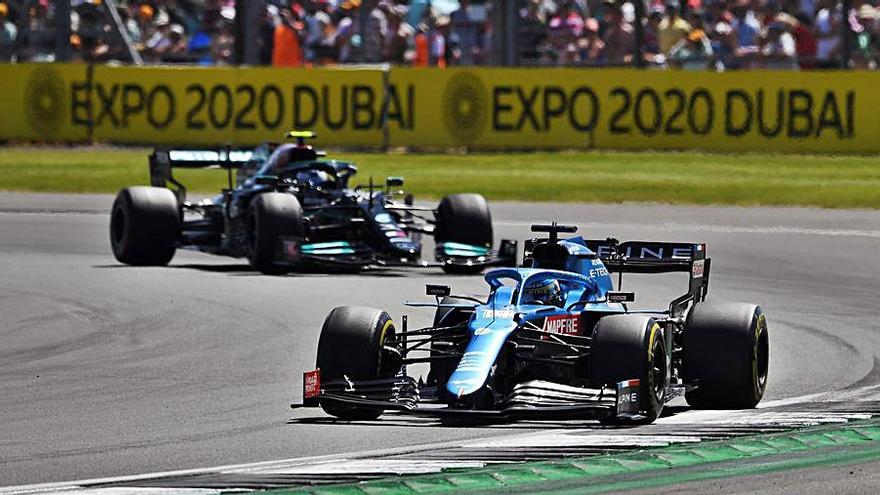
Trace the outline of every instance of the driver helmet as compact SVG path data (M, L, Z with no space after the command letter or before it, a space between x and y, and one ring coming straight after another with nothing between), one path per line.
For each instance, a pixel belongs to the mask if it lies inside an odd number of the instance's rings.
M551 278L530 282L524 287L522 301L526 304L540 304L561 305L562 301L562 290L558 280Z
M296 182L303 185L307 185L310 187L315 188L319 187L324 188L330 184L332 180L330 174L322 170L305 170L297 173L295 178Z

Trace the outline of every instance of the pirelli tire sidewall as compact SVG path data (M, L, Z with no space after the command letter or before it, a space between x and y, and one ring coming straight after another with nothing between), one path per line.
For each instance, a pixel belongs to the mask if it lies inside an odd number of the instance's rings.
M689 313L683 336L683 375L686 382L698 387L686 394L687 401L692 407L710 409L735 409L754 408L761 400L766 389L769 364L769 338L766 319L760 306L744 303L717 303L703 302L695 305Z
M111 248L116 259L122 263L140 266L159 266L168 264L175 254L177 242L180 236L181 216L176 196L169 189L144 186L136 186L119 190L111 209L110 232Z
M324 322L319 339L316 366L320 371L322 382L339 380L345 377L351 380L367 380L393 376L398 370L388 368L394 364L384 360L384 346L395 338L396 330L394 324L388 313L374 308L355 306L341 306L333 309ZM320 405L326 413L344 420L370 420L378 417L384 412L381 408L354 406L330 400L321 400Z

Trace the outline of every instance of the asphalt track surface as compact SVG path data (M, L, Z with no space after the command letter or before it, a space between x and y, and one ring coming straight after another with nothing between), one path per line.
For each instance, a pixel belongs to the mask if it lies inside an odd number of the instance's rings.
M0 193L0 486L101 477L380 449L458 439L487 437L566 427L559 423L517 423L475 427L453 427L396 418L357 424L333 423L316 410L291 411L287 405L298 397L302 371L312 367L322 318L337 304L362 304L387 309L396 320L406 311L412 325L430 323L430 311L403 308L402 299L422 299L425 281L448 283L458 292L484 293L481 277L450 277L435 269L373 271L358 275L293 274L276 278L254 274L243 261L181 251L167 268L138 268L119 265L111 255L107 238L110 197ZM771 365L767 401L880 383L880 338L877 321L880 286L880 213L807 209L671 207L659 205L585 205L493 203L497 238L526 239L529 223L555 220L579 225L586 236L707 242L713 260L710 299L752 301L765 307L771 336ZM641 306L659 306L684 284L683 279L642 277L625 280L624 288L636 289Z

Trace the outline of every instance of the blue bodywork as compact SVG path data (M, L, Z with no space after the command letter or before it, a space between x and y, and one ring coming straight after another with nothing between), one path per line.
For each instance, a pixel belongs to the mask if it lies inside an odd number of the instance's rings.
M556 260L551 263L536 257L529 268L501 268L486 273L485 278L491 289L487 304L474 306L474 313L468 324L469 341L462 358L446 384L446 391L451 397L460 398L480 391L487 381L501 349L512 333L522 325L530 323L539 328L546 328L546 321L564 320L567 325L566 330L580 334L586 330L579 325L582 314L588 311L606 314L625 312L623 304L607 302L607 293L613 290L613 281L602 260L588 248L582 237L576 237L556 242ZM522 288L530 283L553 278L559 282L564 297L560 304L534 304L524 300Z

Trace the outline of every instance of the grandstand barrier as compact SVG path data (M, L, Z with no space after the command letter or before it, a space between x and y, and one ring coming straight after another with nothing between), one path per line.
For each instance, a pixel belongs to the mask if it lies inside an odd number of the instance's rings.
M0 65L0 139L11 140L207 145L250 144L279 138L284 131L295 128L316 130L323 145L346 146L466 147L470 149L538 149L561 148L616 149L697 149L720 151L880 152L880 72L795 72L761 71L725 73L620 69L457 68L453 69L320 69L133 67L74 64Z

